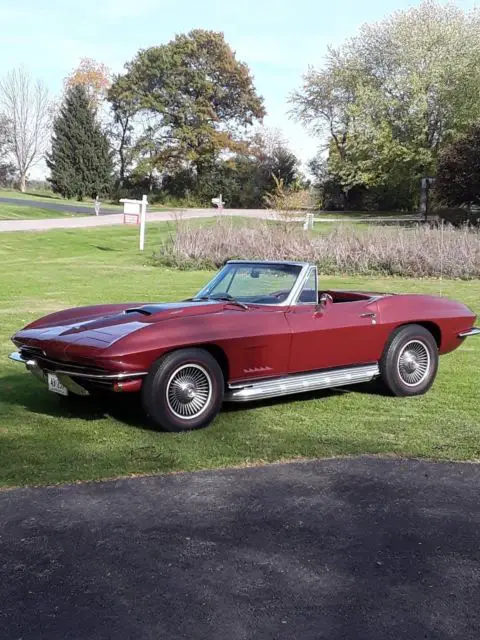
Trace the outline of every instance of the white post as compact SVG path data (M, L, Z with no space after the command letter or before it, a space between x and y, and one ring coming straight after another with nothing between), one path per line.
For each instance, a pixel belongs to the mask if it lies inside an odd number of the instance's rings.
M146 195L143 195L141 205L140 229L140 251L144 250L145 235L146 213L148 201Z
M307 213L303 227L304 230L312 230L313 228L314 222L313 213Z

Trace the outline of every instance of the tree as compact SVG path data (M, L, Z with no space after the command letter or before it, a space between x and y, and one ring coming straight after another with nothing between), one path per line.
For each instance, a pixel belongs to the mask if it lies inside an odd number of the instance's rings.
M17 173L15 165L10 160L9 146L11 135L11 130L9 122L5 117L0 114L0 185L5 186L9 186L17 179Z
M110 103L113 116L113 121L110 131L110 135L118 160L117 164L118 168L118 186L123 187L126 178L126 174L134 159L133 140L135 108L128 97L128 91L124 86L124 77L118 77L114 86L111 87L108 93L108 99Z
M284 187L291 187L295 182L298 176L298 159L287 147L277 147L274 151L272 156L267 163L266 168L272 176L282 181Z
M79 65L65 80L65 87L66 91L74 87L79 85L85 88L90 105L97 110L100 104L107 96L108 90L111 84L111 73L107 66L90 58L82 58Z
M10 133L7 148L18 170L20 182L20 188L23 193L26 189L26 181L28 172L44 155L49 137L52 108L46 87L39 81L33 82L27 73L22 69L13 69L0 82L0 110L8 121Z
M439 151L467 131L480 117L480 42L478 38L480 13L477 9L466 14L452 4L445 5L426 0L418 6L394 14L382 22L363 26L358 36L348 40L340 48L330 50L325 68L319 71L309 70L301 90L292 95L293 115L318 134L328 132L329 170L339 180L347 194L354 187L378 188L399 194L413 205L420 178L435 173Z
M345 161L347 140L353 116L351 108L355 103L358 83L357 70L350 60L346 60L339 51L330 48L328 52L326 69L318 71L311 67L304 77L303 87L290 96L290 102L293 106L292 115L299 121L312 130L315 134L332 141L340 159Z
M96 113L89 100L85 87L77 85L67 91L59 113L54 122L51 153L47 156L47 165L51 171L50 182L54 191L65 197L76 197L80 200L87 196L91 198L108 193L111 185L111 178L113 169L108 140L96 119Z
M131 63L126 64L126 74L115 78L108 96L116 113L135 115L141 113L149 118L149 130L155 150L151 163L162 171L184 166L185 162L191 162L200 170L206 157L214 158L220 151L241 149L243 130L257 120L262 119L265 113L262 99L256 94L248 66L236 60L234 53L224 39L223 34L197 29L185 35L180 35L167 44L140 51Z
M257 131L250 145L249 152L259 161L259 170L262 175L263 184L263 191L267 192L275 188L276 184L275 179L281 180L283 185L287 188L294 184L299 176L299 162L297 158L290 150L287 145L285 138L280 130L269 128L263 128Z
M480 205L480 125L476 125L472 130L469 135L464 137L448 146L442 153L439 159L435 191L436 198L447 206Z

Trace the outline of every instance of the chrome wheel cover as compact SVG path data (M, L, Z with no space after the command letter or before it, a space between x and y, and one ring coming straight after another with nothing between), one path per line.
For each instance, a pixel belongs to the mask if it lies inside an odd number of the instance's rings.
M212 380L209 374L205 368L197 364L190 363L178 367L169 378L166 388L166 397L168 406L171 412L178 418L185 420L190 420L199 417L207 408L210 402L212 395Z
M425 343L417 339L410 341L404 345L398 357L397 366L398 373L403 383L410 387L414 387L424 382L430 372L431 364L431 359L429 350Z

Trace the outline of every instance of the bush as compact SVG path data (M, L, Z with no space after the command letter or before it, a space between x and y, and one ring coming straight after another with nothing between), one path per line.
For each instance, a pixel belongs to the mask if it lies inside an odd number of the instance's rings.
M154 258L156 263L182 269L211 269L221 267L227 259L295 260L315 262L323 274L392 275L412 277L446 277L467 279L480 277L480 232L466 227L458 230L450 227L441 229L420 225L413 228L371 226L364 228L340 224L329 234L307 233L302 230L299 223L292 223L288 230L285 225L266 222L257 222L241 227L235 225L229 220L221 220L211 227L200 227L188 222L178 222L176 230L163 244Z
M439 220L456 227L461 227L467 224L472 225L480 225L480 213L478 210L474 211L464 208L445 208L434 211Z
M480 204L480 125L476 124L472 129L469 134L452 143L444 149L440 156L438 163L435 191L437 200L445 205L454 207L464 205Z

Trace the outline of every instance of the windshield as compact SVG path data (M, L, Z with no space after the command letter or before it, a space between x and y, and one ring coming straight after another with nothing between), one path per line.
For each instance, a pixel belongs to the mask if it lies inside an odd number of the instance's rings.
M287 299L301 271L301 266L294 265L245 263L237 264L233 263L225 266L214 279L199 292L195 299L203 298L214 299L233 299L243 303L266 304L280 304Z

